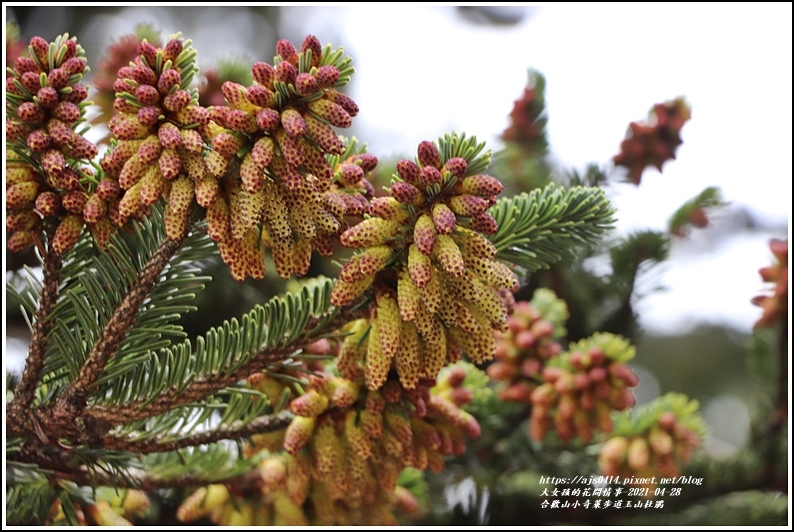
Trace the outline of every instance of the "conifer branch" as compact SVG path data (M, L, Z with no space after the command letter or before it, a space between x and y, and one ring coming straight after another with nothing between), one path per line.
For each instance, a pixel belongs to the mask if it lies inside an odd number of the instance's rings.
M512 197L500 199L489 211L498 224L498 231L489 237L498 251L497 258L513 264L520 269L531 272L547 268L567 255L572 255L576 246L593 246L614 222L614 210L601 188L574 187L567 189L553 185L549 185L543 189L538 189Z
M52 322L49 318L58 298L61 264L61 256L48 245L46 250L43 254L43 279L38 311L36 312L29 352L20 382L15 388L13 404L18 408L25 409L30 406L34 398L36 385L41 373L47 348L47 337L52 326Z
M131 468L125 471L124 475L114 475L105 470L97 469L89 469L84 466L78 467L69 464L70 456L64 452L53 453L51 449L45 453L37 447L26 446L19 455L14 458L27 464L36 464L46 471L51 483L57 480L72 482L78 486L103 486L119 488L139 489L149 491L161 489L207 485L208 480L206 475L186 473L164 477L152 474L148 474L137 468ZM234 476L235 485L249 487L256 487L261 479L260 475L255 471L248 471ZM9 479L9 483L13 485L17 483L16 476L13 471L13 464L8 464L12 469L12 475Z
M76 412L83 409L92 384L101 376L106 364L126 335L142 303L173 255L179 248L181 241L168 240L162 244L143 269L138 277L138 282L115 311L85 362L76 380L69 385L56 404L55 409Z
M252 435L278 431L288 426L293 416L288 412L282 412L277 414L267 415L258 417L252 421L245 423L239 421L232 423L228 426L193 434L188 437L166 441L162 441L158 439L150 439L138 441L131 441L111 435L106 436L103 440L103 446L110 450L120 450L146 454L150 453L172 451L179 449L212 443L222 440L239 440Z
M286 349L268 350L253 357L249 363L243 366L231 375L215 375L196 379L182 392L173 389L165 390L153 401L147 402L143 400L127 402L123 406L115 407L109 407L99 406L88 408L85 413L102 424L114 425L136 421L152 417L183 405L200 401L212 394L236 383L254 373L285 360L295 353L299 346L295 345Z
M199 486L204 486L208 484L206 477L197 475L185 474L170 478L160 478L137 471L129 471L129 475L125 477L119 477L100 472L96 473L92 471L81 470L53 472L53 478L72 482L78 485L89 485L93 483L97 485L126 489L137 489L150 492L161 489L194 487ZM261 476L256 470L234 477L234 482L236 487L245 492L258 487L261 483Z
M215 375L197 378L180 393L173 389L165 390L154 400L147 402L143 400L127 402L118 407L102 406L94 406L86 409L85 415L101 425L110 426L146 419L190 403L201 401L210 395L236 383L257 372L262 371L286 360L297 353L303 347L312 343L322 336L332 332L351 320L356 319L357 314L348 308L337 310L335 315L318 329L319 318L311 318L307 324L302 335L293 342L282 348L264 348L248 362L229 375Z
M71 400L67 402L65 392L52 409L37 409L26 413L18 409L10 409L7 413L7 426L11 435L29 437L24 455L32 462L49 469L58 470L52 464L53 457L49 456L42 463L43 454L30 449L43 449L54 444L47 435L57 434L60 439L72 442L92 442L97 445L103 444L109 449L139 453L149 453L164 449L188 447L225 439L245 437L258 431L279 430L284 419L256 418L251 427L234 424L230 427L197 435L189 440L180 440L166 443L149 439L134 442L108 435L112 427L150 418L191 403L198 403L214 393L236 384L250 375L287 360L321 336L329 334L357 316L356 311L345 309L329 309L330 315L310 317L299 335L285 346L264 347L247 362L231 373L198 377L183 390L167 389L148 403L141 401L127 402L117 407L95 405L87 406L74 402L76 391L72 391ZM139 282L118 309L131 308L130 301L134 295L139 304L146 295L140 293L145 285L158 277L169 258L179 245L175 242L169 241L162 245L142 271ZM124 322L117 311L103 333L106 346L108 334L115 330L112 324L125 323L128 330L134 318L134 312ZM85 364L94 358L95 347ZM124 338L112 338L117 342ZM64 446L67 457L69 449ZM103 344L101 338L97 346ZM63 463L69 460L64 456Z

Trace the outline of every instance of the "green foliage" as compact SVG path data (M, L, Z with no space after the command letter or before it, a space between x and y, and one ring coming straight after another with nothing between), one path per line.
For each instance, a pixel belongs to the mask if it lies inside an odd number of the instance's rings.
M35 468L24 464L12 464L6 471L6 521L13 523L33 524L40 521L47 513L51 504L57 495L57 492L53 490L48 479Z
M637 516L625 522L626 525L643 526L642 525L686 527L697 526L715 527L722 526L734 526L738 523L748 527L784 527L790 523L788 497L781 494L754 490L752 491L738 491L699 502L690 506L679 513L663 513L652 517L646 515Z
M249 471L256 466L258 457L244 458L234 448L224 442L166 453L154 453L146 456L141 465L143 470L153 478L163 481L175 480L188 476L208 484L221 482L231 479Z
M594 348L601 350L608 359L617 362L624 363L634 358L636 350L629 340L620 336L609 333L596 333L590 337L571 344L569 347L569 352L579 351L585 353Z
M499 200L489 211L499 224L499 230L490 238L498 250L497 258L511 263L520 269L530 272L547 268L564 257L572 255L576 246L592 246L612 226L614 212L602 189L574 187L567 189L551 184L542 189Z
M576 169L568 170L565 182L569 186L601 187L606 185L608 181L608 176L602 168L598 164L588 163L582 173Z
M138 281L138 276L164 240L161 208L154 208L152 217L136 225L134 232L127 240L116 236L109 245L107 253L96 250L88 235L65 257L61 275L61 296L51 316L55 324L50 334L51 348L46 358L45 372L52 376L45 381L52 383L76 377L91 350L116 309L121 305L126 294ZM176 322L185 313L196 309L188 304L209 278L200 276L195 261L206 256L213 244L203 232L194 232L180 249L149 294L146 302L139 311L134 324L126 335L114 357L109 361L106 374L100 379L97 399L103 402L117 402L136 396L146 383L161 383L162 372L157 372L148 363L156 350L169 346L174 340L186 336ZM140 377L144 368L154 372L146 377ZM131 376L137 376L137 386L129 387L134 380ZM173 381L173 367L169 372L169 378Z
M527 159L534 158L545 155L548 150L548 142L546 129L548 118L546 110L545 93L546 79L538 70L528 69L528 80L522 97L514 102L514 107L510 116L512 124L502 135L503 139L519 148Z
M775 343L779 334L778 328L754 330L751 339L746 361L748 371L751 378L749 385L753 391L755 402L753 406L756 410L754 418L763 419L768 419L773 415L774 405L774 390L769 386L769 382L776 382L779 370L776 366L774 357L772 355L775 351Z
M720 189L716 187L706 187L703 191L693 198L684 203L671 217L669 221L669 225L671 232L676 232L676 230L688 224L693 223L693 215L696 211L706 209L711 209L723 206L725 205Z
M519 454L532 453L532 449L527 445L526 430L515 431L516 424L522 422L524 407L519 403L503 401L497 394L492 392L493 388L489 386L488 393L475 393L473 402L469 406L468 410L476 417L482 428L483 436L474 444L486 447L492 447L498 439L508 433L516 434L515 440L516 444L515 448ZM504 444L500 442L498 452L503 448Z
M642 406L630 411L625 411L616 415L614 419L615 424L612 435L617 436L635 436L643 433L653 426L657 424L662 413L671 412L675 415L677 424L693 432L701 438L706 437L707 429L705 423L698 413L699 405L698 400L691 400L684 394L670 392Z
M25 266L24 273L20 272L16 272L6 283L6 293L9 309L12 305L12 301L19 306L22 316L31 331L33 316L38 306L39 298L42 288L39 278L30 267Z
M428 498L428 485L423 472L417 469L408 467L402 470L398 477L397 484L408 490L416 499L420 506L426 505Z
M463 361L459 361L454 364L448 365L440 371L437 380L444 383L454 368L461 368L465 373L465 377L460 386L472 391L472 402L479 402L486 401L493 393L492 389L488 387L489 379L486 373L469 362Z
M160 42L161 36L161 31L154 24L148 23L138 23L134 29L134 35L140 40L146 40L151 43Z
M231 81L242 85L249 86L253 81L253 77L249 65L249 61L241 59L227 59L219 59L214 65L214 69L218 79Z
M453 158L459 157L465 159L468 165L466 175L474 175L479 174L487 170L490 164L491 156L491 151L487 149L484 153L485 142L478 143L475 137L466 137L465 133L460 134L453 132L438 139L437 144L442 161L447 161Z
M667 259L669 251L669 245L668 238L663 234L653 231L641 231L629 235L610 249L610 253L612 268L611 280L618 289L625 294L630 294L633 290L637 277L655 265Z

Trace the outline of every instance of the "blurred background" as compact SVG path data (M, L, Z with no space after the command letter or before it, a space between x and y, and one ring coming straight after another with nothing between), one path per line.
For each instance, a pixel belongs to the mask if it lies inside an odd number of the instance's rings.
M757 270L770 263L769 238L787 238L790 232L792 160L791 152L792 50L791 5L633 5L614 4L487 7L434 7L388 3L345 7L120 7L6 6L5 19L18 23L23 42L38 34L49 41L64 32L77 36L92 67L110 45L145 23L159 30L162 38L178 31L195 43L202 72L211 72L218 61L242 59L247 63L274 58L276 39L285 38L299 44L309 32L351 54L357 72L346 91L362 109L350 131L384 162L414 156L417 144L454 130L476 136L497 151L513 105L527 83L527 69L535 69L545 75L549 165L558 172L583 171L590 162L609 170L630 122L644 119L653 104L683 96L692 108L692 118L682 130L684 143L662 172L646 170L641 187L626 183L610 183L606 189L618 212L617 234L666 229L671 213L706 187L719 186L728 205L712 214L708 227L671 241L669 260L645 272L636 284L636 310L641 331L635 368L641 379L637 394L640 404L668 391L681 391L698 400L711 431L706 449L716 456L730 453L748 440L751 412L744 354L760 310L749 303L764 287ZM26 350L25 326L16 311L8 306L5 348L7 369L20 371ZM235 301L221 304L204 328L249 309L252 304L263 301L262 286L249 282ZM233 283L217 272L221 292Z

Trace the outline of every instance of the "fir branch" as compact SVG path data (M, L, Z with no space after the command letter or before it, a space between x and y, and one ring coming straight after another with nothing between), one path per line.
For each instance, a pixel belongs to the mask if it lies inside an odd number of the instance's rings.
M92 404L110 409L132 405L150 411L150 405L164 395L191 401L198 399L194 392L207 396L248 376L252 370L263 370L262 363L277 363L293 355L302 347L301 338L315 338L320 332L312 330L319 327L328 332L326 322L332 319L336 311L331 308L329 296L332 284L328 279L309 282L297 293L275 298L263 305L257 305L240 319L233 318L192 341L187 339L178 344L152 345L146 334L128 350L123 349L107 366L105 374L96 382L98 389L92 396ZM156 313L174 302L170 295L168 300L158 304L151 312ZM131 334L140 328L142 319L133 328ZM264 359L257 362L251 361L258 356ZM160 323L158 331L168 324Z
M278 363L286 360L296 352L300 346L296 345L288 348L263 351L233 373L229 375L212 375L196 378L182 391L172 388L164 390L153 400L145 399L128 402L118 406L94 406L86 409L85 415L93 418L101 424L116 425L149 418L187 404L196 403L225 388L231 386L250 375ZM312 342L307 340L305 346Z
M144 360L114 368L103 378L102 386L110 391L85 410L86 417L103 426L115 426L151 418L186 405L199 404L216 392L235 385L252 374L272 367L298 355L305 346L333 332L351 319L354 314L350 309L335 309L330 303L331 281L324 279L307 282L299 293L274 298L265 305L258 305L239 320L233 319L197 338L194 350L189 340L151 355Z
M153 491L158 489L177 488L204 486L208 484L206 477L198 475L188 475L190 474L172 478L164 479L143 475L139 477L135 486L128 487L149 491ZM256 471L252 471L241 475L234 477L234 484L243 491L248 491L257 488L261 485L261 475ZM116 481L116 479L107 479L111 482Z
M140 272L137 283L129 292L108 322L83 365L76 380L69 384L57 401L54 409L56 413L68 413L74 416L83 410L91 387L102 374L107 363L133 323L139 308L174 254L179 248L181 242L168 239L162 244Z
M599 329L624 333L630 336L634 335L636 331L637 319L633 305L636 294L637 280L645 273L668 258L669 252L669 238L660 232L647 230L634 233L622 240L610 246L609 254L611 258L612 272L609 278L609 287L615 294L617 308L612 312L604 314L598 325Z
M228 447L216 444L202 445L189 450L178 448L171 452L159 453L153 450L145 464L135 453L102 448L92 449L84 446L73 449L45 447L34 441L29 441L18 451L8 457L9 484L13 485L36 478L47 478L48 484L55 480L69 481L81 486L91 486L93 490L100 486L153 490L162 488L201 485L223 481L232 478L244 477L256 464L255 460L244 459L238 456ZM272 423L285 423L280 418Z
M155 439L150 439L138 441L131 441L108 434L103 440L103 446L110 450L121 450L147 454L157 452L164 452L216 442L223 440L240 440L252 435L278 431L287 427L294 416L287 412L261 416L247 423L239 421L233 422L229 426L196 433L184 438L166 441Z
M107 463L99 465L75 460L75 456L63 450L45 450L35 445L28 445L9 460L9 483L14 484L46 477L48 483L60 480L61 486L68 487L63 481L71 482L78 486L132 488L151 491L157 489L205 485L234 479L236 485L254 485L259 475L252 471L258 462L256 456L244 459L231 447L218 444L210 444L192 448L148 455L144 460L140 460L130 453L117 451L82 449L87 455L96 454L110 459L120 454L128 458L123 471L116 467L108 467Z
M80 416L86 406L86 400L97 379L103 374L105 365L118 349L119 343L125 339L136 317L141 305L149 294L182 242L167 240L155 250L153 245L150 258L140 265L137 283L133 284L98 334L97 340L73 381L67 385L52 407L31 410L14 403L9 404L6 414L6 426L10 434L24 437L33 436L46 445L50 444L51 434L76 444L99 440L112 426L99 424L89 416ZM75 286L79 288L80 284L73 272L85 268L84 260L75 255L69 265L65 264L60 274L63 279L74 279ZM70 356L68 352L60 353L61 358Z
M58 299L59 292L60 272L62 263L60 255L49 246L43 254L43 279L39 307L36 312L29 352L20 383L15 387L13 404L15 408L24 409L28 408L34 400L36 386L41 374L47 349L47 337L53 325L50 316Z
M547 268L567 255L572 255L574 246L584 245L591 246L610 228L614 221L614 212L602 189L594 188L574 187L567 189L551 184L542 189L499 200L489 211L498 223L498 231L490 238L498 250L497 257L529 272Z
M62 470L54 465L73 461L76 450L61 441L84 443L100 448L103 439L113 427L151 418L189 404L199 404L218 391L236 384L251 374L274 366L287 360L318 338L331 333L353 318L355 313L347 309L336 309L330 306L327 295L328 289L321 286L312 291L310 287L305 288L301 297L288 297L286 302L274 300L269 307L273 313L268 321L273 327L267 337L267 342L242 364L237 365L232 371L223 371L194 378L183 389L171 388L158 390L158 395L116 406L104 405L84 406L76 415L66 408L77 406L70 402L63 406L26 412L10 409L7 413L8 434L29 437L23 453L25 460L53 470ZM247 435L247 429L232 423L230 427L202 435L198 441L216 441L230 436ZM144 443L127 442L126 446L120 444L113 451L137 449L134 445L152 445L151 449L167 448L166 443L148 438L139 441ZM55 459L44 450L53 450L53 444L58 453L66 454L62 459ZM255 425L269 426L268 420L256 418ZM59 435L54 444L48 435ZM178 443L179 448L191 443ZM309 297L313 293L324 297ZM305 298L308 308L301 302ZM152 270L147 266L144 272ZM118 319L114 316L110 323ZM150 264L159 262L153 259Z
M253 374L272 367L291 358L303 348L325 335L329 334L358 316L348 309L337 309L331 319L315 317L309 319L304 329L304 333L284 347L261 349L243 365L230 374L218 373L195 378L182 390L171 388L163 390L154 400L150 398L126 402L117 406L104 406L96 405L87 408L84 413L86 417L103 426L113 426L149 418L184 405L198 402L223 389L233 385Z
M30 524L34 525L41 522L42 518L46 515L56 495L49 481L37 468L26 467L15 467L10 463L6 470L6 512L5 517L9 524Z
M168 478L162 478L152 475L148 475L139 471L130 471L129 477L122 478L106 474L96 474L83 470L52 472L52 476L63 481L69 481L82 486L93 484L124 489L136 489L151 492L162 489L181 488L205 486L209 483L206 476L195 474L185 474ZM234 484L243 491L249 491L258 488L261 483L261 475L256 471L251 471L234 477Z

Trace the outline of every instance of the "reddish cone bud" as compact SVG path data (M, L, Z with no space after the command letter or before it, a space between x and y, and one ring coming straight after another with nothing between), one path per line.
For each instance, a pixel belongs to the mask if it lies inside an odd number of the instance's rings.
M31 150L35 152L40 152L44 151L50 147L52 143L51 137L42 129L35 129L27 138L26 143Z
M43 121L45 117L45 113L44 109L34 102L24 102L17 108L17 114L21 120L29 124L37 124Z
M263 131L268 132L274 131L279 126L281 119L281 117L277 110L270 109L264 109L258 113L256 119L259 126Z
M414 162L407 160L401 160L397 165L397 173L403 180L411 184L416 185L420 184L420 179L421 169Z
M317 70L315 77L319 88L324 89L328 89L334 86L339 79L340 73L336 67L332 65L324 65Z
M287 61L281 61L276 67L276 79L281 82L287 84L294 84L297 76L297 70L295 66L291 63Z
M671 432L675 429L677 421L675 414L671 412L667 411L661 414L659 418L659 426L665 430Z
M311 66L316 66L319 64L322 54L322 46L320 40L316 36L309 34L304 39L301 46L301 52L306 52L310 50L312 53L312 61Z
M276 72L273 66L263 62L255 62L252 68L252 73L254 78L259 84L268 89L273 89L273 83L276 78Z
M295 85L296 92L301 96L310 96L318 90L318 83L314 76L305 72L297 75Z
M435 145L429 141L422 141L419 145L417 150L419 162L422 167L430 166L441 170L441 164L440 155Z
M448 172L453 176L461 178L465 175L468 168L468 164L465 159L459 157L455 157L448 160L444 165L443 169Z
M353 117L357 116L359 112L359 107L349 96L331 89L326 92L326 95L329 100L339 105Z
M402 204L418 206L422 204L425 199L423 194L415 187L409 183L405 182L397 182L391 186L390 191L393 197Z
M51 191L45 191L38 195L35 202L36 208L42 215L47 216L56 215L60 209L60 199L57 194Z
M293 66L298 67L299 55L297 50L293 43L286 39L282 39L276 42L276 53L285 60L290 62Z
M275 96L273 92L262 86L258 85L249 86L246 96L250 103L260 107L270 107L275 102Z
M38 100L38 104L42 107L46 109L50 109L56 106L59 102L59 97L58 93L56 89L48 86L49 87L43 87L38 91L36 96Z
M48 85L56 89L60 89L64 88L68 84L69 78L69 74L64 70L60 68L55 68L49 72L47 77Z
M442 182L442 176L440 172L435 167L427 166L422 169L420 176L419 181L423 187L425 187L436 184Z
M175 86L181 85L181 77L178 71L173 69L167 69L162 72L157 83L157 88L160 93L166 95Z
M183 49L183 44L181 40L177 39L173 39L168 41L163 51L163 55L167 60L171 60L172 62L176 62L176 60L181 53Z
M186 108L190 104L191 96L189 92L185 90L178 90L165 97L163 104L165 108L173 112L177 112Z
M27 72L40 73L40 68L36 62L32 58L22 56L17 58L14 63L14 69L17 73L21 75Z
M80 103L87 99L88 95L88 89L83 85L72 85L72 92L62 95L62 99L76 104Z

